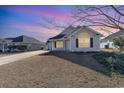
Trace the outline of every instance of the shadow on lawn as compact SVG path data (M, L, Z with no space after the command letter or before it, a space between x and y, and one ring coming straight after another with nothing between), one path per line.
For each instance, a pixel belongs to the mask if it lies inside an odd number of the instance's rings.
M96 71L108 76L111 76L111 72L108 70L102 65L97 62L92 56L93 55L96 53L77 53L67 52L63 52L57 51L59 52L51 52L39 55L42 56L55 56L63 59L76 64L83 66Z

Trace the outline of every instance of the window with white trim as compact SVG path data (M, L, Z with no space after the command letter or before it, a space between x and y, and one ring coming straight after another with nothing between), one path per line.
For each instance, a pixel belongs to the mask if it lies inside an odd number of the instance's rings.
M80 48L89 48L90 46L90 38L89 34L85 32L82 32L78 34L78 39L79 45L78 43L79 47Z
M62 41L56 41L56 48L64 48L64 42Z

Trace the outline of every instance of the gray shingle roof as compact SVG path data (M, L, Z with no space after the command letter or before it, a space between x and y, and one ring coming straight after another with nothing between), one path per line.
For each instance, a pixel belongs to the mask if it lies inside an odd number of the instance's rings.
M23 36L19 36L14 38L6 38L6 40L11 40L13 42L18 42L25 43L29 43L33 44L33 43L37 44L41 44L42 43L38 40L34 38L28 36L22 35Z
M0 37L0 42L2 45L2 43L7 41L5 39L1 39Z
M58 39L62 38L67 34L60 34L58 35L57 35L49 39Z
M75 28L76 27L70 26L68 27L59 34L49 39L59 39L63 38L71 33L72 33Z
M81 29L87 29L91 31L97 33L95 34L100 34L101 36L101 34L97 32L90 28L83 26L78 26L76 27L70 26L68 27L59 34L51 38L50 37L48 41L52 39L61 39L66 38L75 32Z

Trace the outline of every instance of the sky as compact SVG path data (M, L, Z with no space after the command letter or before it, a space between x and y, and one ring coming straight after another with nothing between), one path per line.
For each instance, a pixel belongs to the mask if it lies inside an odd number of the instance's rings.
M45 22L47 21L43 19L46 18L51 18L55 19L62 24L70 22L69 21L69 17L74 6L57 6L53 5L49 6L45 5L37 6L31 6L27 5L29 6L0 6L0 38L13 37L19 36L21 35L25 35L33 37L41 41L46 41L47 39L60 33L63 30L58 29L48 28L49 24L50 26L49 22Z
M34 5L20 5L22 6L16 5L10 5L6 6L4 5L0 5L0 38L7 38L16 37L21 35L25 35L36 38L37 39L44 42L48 40L47 39L54 36L58 34L63 30L61 29L57 29L52 27L51 22L53 22L59 25L64 25L64 26L69 24L70 23L74 21L72 18L72 11L74 10L75 6L69 5ZM98 28L98 32L99 30L101 33L105 33L103 32ZM83 7L85 7L84 5Z

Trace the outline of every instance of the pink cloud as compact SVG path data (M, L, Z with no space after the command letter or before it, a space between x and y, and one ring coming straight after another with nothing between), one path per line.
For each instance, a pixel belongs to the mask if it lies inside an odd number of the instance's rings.
M56 11L52 11L48 10L50 11L44 11L43 10L42 15L47 16L55 17L57 19L62 21L68 19L69 18L71 14L70 13L66 13L62 14L63 13L57 13Z
M117 29L111 28L101 29L101 27L93 27L94 30L104 35L105 36L107 36L118 31Z

